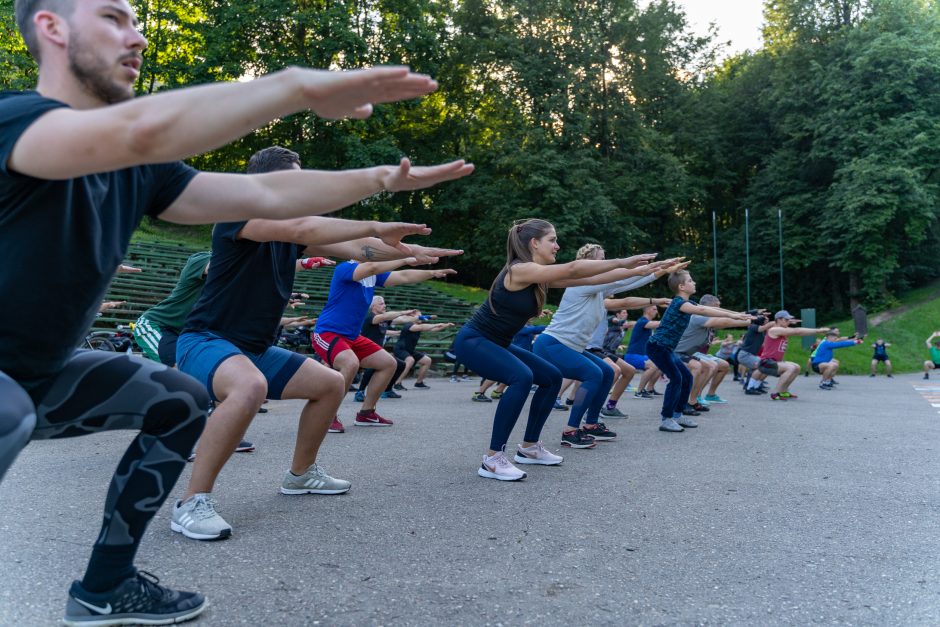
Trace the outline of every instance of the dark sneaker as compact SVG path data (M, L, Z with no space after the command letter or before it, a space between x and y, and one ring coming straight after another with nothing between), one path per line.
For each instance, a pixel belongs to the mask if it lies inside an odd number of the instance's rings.
M600 410L600 414L606 417L627 418L627 414L624 413L615 406L611 408L606 407Z
M840 382L839 382L833 378L833 379L830 380L830 383L833 385L839 385Z
M748 395L760 395L763 393L758 390L759 389L753 388L747 388L749 389L745 389L745 394Z
M593 428L589 428L586 424L582 429L582 433L599 441L608 441L616 438L616 433L609 430L603 422L598 422Z
M698 416L702 413L696 410L691 406L691 405L687 405L682 411L682 415L687 416Z
M923 378L924 380L928 380L929 378L929 374L927 373L925 373Z
M893 378L893 375L891 374L887 374L886 377L889 378Z
M699 412L708 412L711 410L708 406L701 403L699 402L694 403L696 404L691 405L692 409Z
M381 395L380 395L382 399L399 399L403 397L397 393L393 390L383 391Z
M644 390L638 390L634 395L635 398L648 399L646 400L651 399L653 395L649 392Z
M268 413L268 409L263 407L262 407L258 409L257 413L259 414L263 414Z
M659 396L663 394L655 390L655 388L652 389L647 391L647 392L653 396Z
M677 424L684 428L697 428L698 424L693 420L684 415L676 420Z
M569 398L564 401L566 406L570 407L574 405L574 399Z
M833 386L829 383L820 383L819 388L825 390L832 390Z
M406 390L408 388L405 388L401 383L397 383L393 386L393 390L402 391Z
M359 403L364 402L365 398L365 392L361 390L355 392L354 399L354 401Z
M488 397L487 397L485 393L477 392L472 395L471 400L476 402L480 402L489 403L494 402Z
M596 443L593 437L587 435L580 429L563 433L561 444L563 446L571 448L587 449L596 447Z
M243 439L239 443L235 448L235 452L251 452L255 451L255 446L249 441Z
M195 618L206 608L206 598L199 593L179 591L159 585L156 576L141 570L136 575L125 580L114 589L103 593L92 593L85 590L77 580L70 587L64 620L66 626L96 626L134 624L167 624L181 622Z
M659 428L660 431L669 432L675 433L684 431L684 428L677 423L675 419L671 418L662 419Z
M874 378L877 376L873 373L869 375L870 378Z
M416 382L413 386L414 389L430 389L430 386L427 385L423 382Z
M553 410L568 411L569 411L569 407L564 404L559 400L557 398L553 406Z

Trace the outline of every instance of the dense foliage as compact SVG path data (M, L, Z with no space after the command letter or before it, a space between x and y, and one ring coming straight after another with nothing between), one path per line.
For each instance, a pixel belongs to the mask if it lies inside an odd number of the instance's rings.
M285 0L135 0L142 27L151 43L137 89L141 94L216 80L246 80L293 64L332 69L400 62L440 79L441 91L420 101L380 107L367 121L328 122L306 115L293 115L194 162L202 168L239 172L254 150L277 142L301 153L306 167L342 168L394 162L404 154L423 164L464 156L479 168L471 178L425 193L373 198L343 212L348 217L413 220L432 224L436 242L462 246L469 254L454 262L465 282L486 285L503 260L505 231L513 219L538 215L556 223L566 260L584 241L599 241L614 255L650 250L691 256L701 288L712 287L712 212L716 213L720 294L728 306L744 306L746 295L744 210L750 214L751 302L775 308L780 299L778 215L782 216L784 281L788 308L815 307L827 313L847 310L853 297L871 308L892 301L896 294L940 275L938 235L940 139L940 25L935 0L766 0L764 48L719 62L721 42L691 35L681 10L670 0ZM11 0L0 0L0 87L23 88L35 81L35 70L13 30Z

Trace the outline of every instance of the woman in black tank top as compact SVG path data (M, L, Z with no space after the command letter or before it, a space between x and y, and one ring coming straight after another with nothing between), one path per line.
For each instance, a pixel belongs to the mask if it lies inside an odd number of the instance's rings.
M580 260L565 264L554 264L559 247L554 227L544 220L531 219L517 222L510 228L507 240L507 262L494 281L486 300L459 333L454 344L454 353L466 367L487 379L498 381L508 385L497 406L489 449L478 472L481 477L514 481L524 479L527 475L508 461L503 450L534 383L539 387L532 398L524 440L514 455L514 462L521 464L558 465L564 459L548 451L539 440L540 431L552 409L562 378L557 368L534 354L511 344L512 337L533 317L538 316L545 302L547 288L612 282L627 277L622 271L647 263L656 255L642 255L624 259L596 260Z

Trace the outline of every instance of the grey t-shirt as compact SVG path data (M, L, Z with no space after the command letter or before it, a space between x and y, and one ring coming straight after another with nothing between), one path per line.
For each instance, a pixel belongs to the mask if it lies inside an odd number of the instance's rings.
M699 351L709 343L709 335L710 329L705 326L710 317L699 315L692 315L688 325L675 348L674 352L689 355Z

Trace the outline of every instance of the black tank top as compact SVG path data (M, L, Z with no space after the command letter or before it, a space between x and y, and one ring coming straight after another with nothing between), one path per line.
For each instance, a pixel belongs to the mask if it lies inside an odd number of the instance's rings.
M530 318L537 317L540 312L536 293L537 285L533 284L521 290L515 291L508 291L504 286L505 270L499 273L489 297L477 310L467 324L478 331L486 338L501 346L508 347L514 335L522 329ZM496 312L490 306L491 300Z

